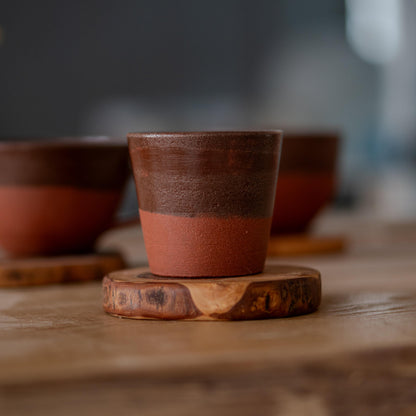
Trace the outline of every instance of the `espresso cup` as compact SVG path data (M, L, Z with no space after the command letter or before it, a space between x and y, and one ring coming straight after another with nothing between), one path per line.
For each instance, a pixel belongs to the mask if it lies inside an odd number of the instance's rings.
M247 275L262 272L265 262L272 218L282 138L282 131L256 131L250 132L228 131L221 132L143 133L129 133L128 138L129 150L138 199L141 223L151 272L155 275L181 277L211 277Z

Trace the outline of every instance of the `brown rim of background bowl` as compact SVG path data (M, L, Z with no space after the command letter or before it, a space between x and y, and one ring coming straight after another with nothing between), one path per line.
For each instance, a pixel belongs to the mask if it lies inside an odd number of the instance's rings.
M98 189L121 189L125 184L129 170L128 165L128 149L126 141L105 136L81 136L75 137L40 138L36 141L35 136L31 142L26 138L10 138L6 141L0 139L0 164L3 168L0 177L0 186L68 186Z
M340 134L336 132L293 132L289 132L285 133L282 149L282 154L280 162L279 173L294 172L335 172L337 166L340 141Z
M96 136L92 136L87 136L25 136L6 136L0 137L0 150L20 149L22 150L33 149L40 149L45 147L52 148L62 148L66 147L71 148L80 147L84 148L93 147L125 147L127 144L124 138L107 136L102 135Z

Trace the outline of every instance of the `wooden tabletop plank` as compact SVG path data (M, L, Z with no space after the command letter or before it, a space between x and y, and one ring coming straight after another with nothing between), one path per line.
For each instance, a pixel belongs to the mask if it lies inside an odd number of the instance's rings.
M112 415L121 409L130 414L139 410L141 415L157 415L167 413L174 415L199 414L249 415L256 414L315 415L346 414L386 415L397 414L404 416L416 415L416 257L407 237L405 246L373 245L369 249L357 250L357 245L341 254L269 260L271 264L294 263L321 271L323 296L321 307L316 313L292 318L239 322L214 322L140 321L115 318L103 313L101 285L95 282L27 288L0 289L0 414L16 415L30 412L35 415L54 413L59 408L59 414L89 414Z
M309 264L322 270L323 300L319 311L311 315L285 319L233 323L221 322L182 322L134 321L119 319L106 315L101 308L101 286L97 283L75 284L25 289L3 289L0 293L0 383L23 382L30 380L69 378L85 374L122 374L126 372L153 372L179 371L192 365L207 366L229 364L239 365L247 361L258 363L312 360L328 355L345 354L365 349L410 346L416 345L416 290L415 281L416 259L380 259L376 263L367 259L352 258L340 263L334 259L308 260Z

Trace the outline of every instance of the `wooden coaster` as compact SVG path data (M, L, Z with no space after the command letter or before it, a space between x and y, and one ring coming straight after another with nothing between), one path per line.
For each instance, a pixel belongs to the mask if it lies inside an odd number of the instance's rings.
M105 275L115 270L123 269L125 265L124 261L121 255L117 253L109 254L90 254L69 256L49 257L22 259L8 259L0 260L0 287L9 287L39 285L67 282L86 281L98 279L102 279Z
M319 236L313 236L305 234L295 234L293 235L287 235L271 236L268 248L268 256L289 256L310 255L336 253L344 251L345 247L345 240L343 237Z
M305 314L317 310L321 297L321 284L320 273L315 269L293 266L268 266L263 273L256 275L221 278L167 278L155 276L146 268L133 269L114 272L105 277L103 281L103 308L109 314L125 318L142 319L230 320L246 320L284 317Z

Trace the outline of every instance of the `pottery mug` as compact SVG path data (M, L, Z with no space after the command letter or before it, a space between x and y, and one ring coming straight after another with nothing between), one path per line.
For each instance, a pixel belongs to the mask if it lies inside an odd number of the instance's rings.
M335 192L336 178L337 158L340 138L336 132L310 132L298 133L285 131L285 139L282 148L282 155L279 170L279 179L276 192L276 197L271 230L272 234L289 234L305 232L313 220L319 213L331 200Z
M69 137L49 139L0 139L0 248L12 256L28 256L75 253L92 251L95 242L99 235L113 225L114 217L121 200L123 190L129 174L127 145L124 141L105 137Z
M138 199L141 223L151 272L156 275L182 277L209 277L249 275L261 272L265 262L272 218L282 138L282 131L243 132L236 131L220 132L142 133L129 133L128 138L129 150Z

